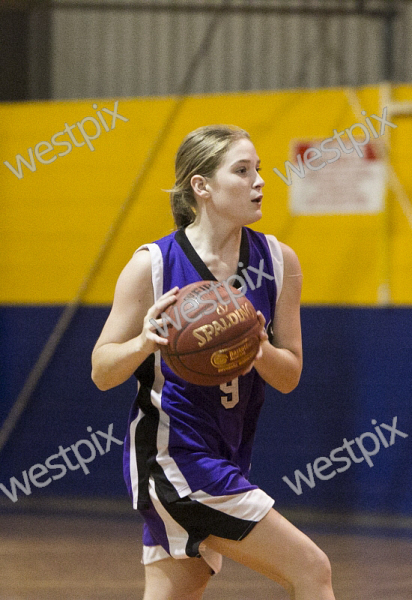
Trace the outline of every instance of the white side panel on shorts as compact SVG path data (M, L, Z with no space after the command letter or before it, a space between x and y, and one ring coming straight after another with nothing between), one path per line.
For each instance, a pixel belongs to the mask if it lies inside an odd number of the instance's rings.
M274 500L262 490L258 488L240 494L217 496L212 496L201 490L192 493L188 496L194 500L211 508L240 519L251 521L260 521L267 513L274 504Z
M148 565L158 561L166 558L170 558L170 555L164 549L161 545L151 546L147 546L143 545L143 553L141 563L144 565Z
M161 518L164 524L169 544L170 555L174 558L179 559L187 558L186 547L189 536L188 532L172 518L172 516L168 513L159 500L155 490L154 478L150 477L149 484L150 497L156 511Z

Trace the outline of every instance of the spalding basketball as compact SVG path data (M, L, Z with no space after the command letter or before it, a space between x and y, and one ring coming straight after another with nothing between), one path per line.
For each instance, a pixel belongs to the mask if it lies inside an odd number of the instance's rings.
M251 302L234 287L211 281L200 281L186 286L179 291L176 302L167 308L163 317L164 324L167 316L169 345L161 345L161 353L164 360L171 370L180 377L190 383L206 386L220 385L237 377L249 367L258 352L260 341L259 333L261 328L256 312Z

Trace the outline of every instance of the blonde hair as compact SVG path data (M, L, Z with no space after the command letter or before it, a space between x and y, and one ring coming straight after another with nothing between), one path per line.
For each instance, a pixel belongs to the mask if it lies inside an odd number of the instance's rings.
M174 187L170 192L170 198L173 216L177 228L184 228L194 221L196 217L197 202L190 182L193 175L200 175L204 177L212 177L222 161L225 154L233 143L243 138L250 139L249 133L239 127L227 125L211 125L198 128L187 135L178 149L175 160L175 175L176 179Z

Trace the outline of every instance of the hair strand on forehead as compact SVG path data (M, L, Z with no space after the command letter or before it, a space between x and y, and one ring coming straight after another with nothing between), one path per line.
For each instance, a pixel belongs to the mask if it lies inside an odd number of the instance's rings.
M231 125L209 125L194 130L185 137L177 152L175 160L175 176L176 180L173 189L169 190L173 217L177 228L185 228L195 220L197 205L195 196L190 182L194 175L200 175L204 177L212 177L222 161L230 146L235 142L243 138L250 139L249 134L241 128Z

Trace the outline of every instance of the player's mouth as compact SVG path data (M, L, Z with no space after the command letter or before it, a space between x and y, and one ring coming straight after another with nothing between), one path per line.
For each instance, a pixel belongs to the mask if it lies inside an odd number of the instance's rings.
M259 196L253 199L252 200L253 203L261 203L263 196L264 195L259 195Z

